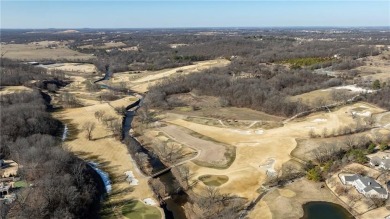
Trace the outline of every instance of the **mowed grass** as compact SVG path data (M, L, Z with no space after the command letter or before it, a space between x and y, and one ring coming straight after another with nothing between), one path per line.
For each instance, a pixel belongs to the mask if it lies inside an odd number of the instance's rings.
M210 186L220 186L225 183L229 180L229 177L225 175L202 175L197 178L205 184L205 185Z
M122 207L122 215L127 218L132 219L161 219L162 216L160 212L156 207L148 206L143 203L140 201L134 201L127 204Z
M26 181L18 181L14 183L13 187L16 188L28 187L28 185Z

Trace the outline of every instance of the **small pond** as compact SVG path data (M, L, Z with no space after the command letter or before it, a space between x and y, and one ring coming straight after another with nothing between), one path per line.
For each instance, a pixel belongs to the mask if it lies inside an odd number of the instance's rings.
M332 203L328 202L324 202L316 201L314 202L309 202L303 205L304 215L301 219L354 219L355 217L349 213L346 209L339 205Z

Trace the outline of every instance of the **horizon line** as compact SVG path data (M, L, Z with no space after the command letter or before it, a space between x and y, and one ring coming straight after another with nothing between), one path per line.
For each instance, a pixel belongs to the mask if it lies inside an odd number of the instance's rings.
M74 29L74 30L97 29L234 29L245 28L249 29L270 28L389 28L390 31L390 25L388 26L379 25L375 26L376 25L370 26L365 25L347 26L340 26L326 25L322 26L312 25L301 25L303 26L297 25L299 26L221 26L187 27L57 27L49 27L41 28L43 27L34 28L30 27L12 28L7 27L5 28L0 27L0 30L65 30Z

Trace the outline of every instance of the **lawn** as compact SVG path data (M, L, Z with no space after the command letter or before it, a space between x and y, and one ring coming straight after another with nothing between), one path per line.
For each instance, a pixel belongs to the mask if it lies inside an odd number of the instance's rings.
M155 207L148 206L143 203L140 201L132 201L122 207L122 213L126 218L133 219L161 219L161 214L159 210Z
M28 185L26 181L18 181L14 183L14 188L18 188L27 187Z

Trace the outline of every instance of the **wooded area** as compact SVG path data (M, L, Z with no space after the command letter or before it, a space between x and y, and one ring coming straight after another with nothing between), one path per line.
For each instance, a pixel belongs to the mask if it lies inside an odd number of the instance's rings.
M16 191L17 199L10 205L1 204L1 218L11 217L20 218L97 218L100 199L97 192L97 185L93 178L95 177L86 163L67 151L65 146L57 136L62 130L62 124L57 120L53 119L47 111L47 105L39 91L32 91L9 94L0 96L1 117L0 136L1 141L0 148L0 159L12 159L20 165L19 174L22 180L27 182L27 186ZM8 70L8 66L2 66L2 72L18 72L10 83L19 84L26 80L27 71L22 65ZM34 77L45 76L39 74L35 75L30 73Z

